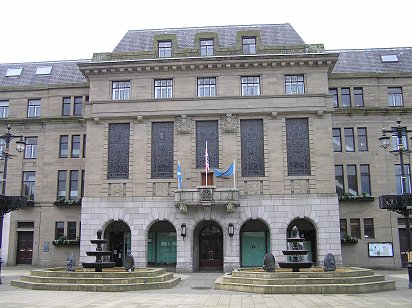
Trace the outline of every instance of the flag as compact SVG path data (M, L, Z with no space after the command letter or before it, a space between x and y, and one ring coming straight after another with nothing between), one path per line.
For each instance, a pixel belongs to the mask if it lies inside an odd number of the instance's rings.
M209 158L207 146L207 142L206 140L205 156L205 172L208 173L210 165L209 167Z
M232 175L233 175L234 169L234 161L228 168L225 172L221 171L216 168L214 168L214 172L217 178L218 177L228 177Z
M182 178L181 167L180 162L178 159L177 171L178 187L178 189L182 189Z

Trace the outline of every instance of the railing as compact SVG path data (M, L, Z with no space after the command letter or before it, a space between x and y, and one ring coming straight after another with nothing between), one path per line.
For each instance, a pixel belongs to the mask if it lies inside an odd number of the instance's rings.
M31 200L27 200L27 197L21 196L8 196L0 195L0 210L3 215L10 212L21 208L30 207L34 205L34 202Z
M412 194L408 193L407 194L399 195L383 195L379 197L379 205L380 209L385 209L397 212L401 214L405 214L406 211L410 211L412 208Z
M215 207L217 206L226 207L227 212L234 212L235 208L240 205L239 200L239 190L231 188L218 188L206 186L200 186L195 189L187 189L179 190L175 191L175 207L179 208L180 212L187 213L189 207L201 207L210 206Z

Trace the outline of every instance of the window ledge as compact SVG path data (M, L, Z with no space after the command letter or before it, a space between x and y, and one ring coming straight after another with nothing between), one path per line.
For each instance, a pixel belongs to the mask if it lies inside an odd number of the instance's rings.
M372 196L339 196L338 198L340 202L370 202L374 201L375 198Z

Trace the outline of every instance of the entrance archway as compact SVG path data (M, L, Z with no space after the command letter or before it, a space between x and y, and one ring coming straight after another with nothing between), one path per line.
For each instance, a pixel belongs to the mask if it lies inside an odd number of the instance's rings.
M176 249L177 245L176 230L174 226L170 222L166 221L157 221L151 226L149 230L148 234L147 261L147 265L151 267L157 267L155 266L166 267L176 267Z
M316 229L312 222L307 219L302 218L298 218L293 220L289 225L287 229L287 237L292 236L292 230L295 225L299 231L299 236L304 238L305 240L303 243L304 249L308 250L308 256L307 254L308 261L312 262L316 265L318 260L317 259L317 238Z
M259 267L263 266L263 261L264 257L270 250L270 238L268 226L260 220L252 220L252 219L245 222L242 226L240 230L241 262L242 267Z
M194 270L205 271L223 271L223 233L221 227L217 223L210 221L203 221L195 228L193 237L194 241Z
M131 234L129 226L125 222L121 221L112 221L106 228L104 234L104 238L108 240L108 249L112 251L112 254L109 261L116 262L115 267L120 267L124 266L125 256L129 253L131 253Z

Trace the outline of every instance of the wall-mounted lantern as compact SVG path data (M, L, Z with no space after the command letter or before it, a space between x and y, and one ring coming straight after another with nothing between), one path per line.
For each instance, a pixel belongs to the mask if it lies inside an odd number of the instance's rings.
M233 237L234 233L234 225L233 223L229 223L228 226L228 233L230 237Z
M183 238L186 237L186 225L187 224L183 223L181 225L181 235Z

